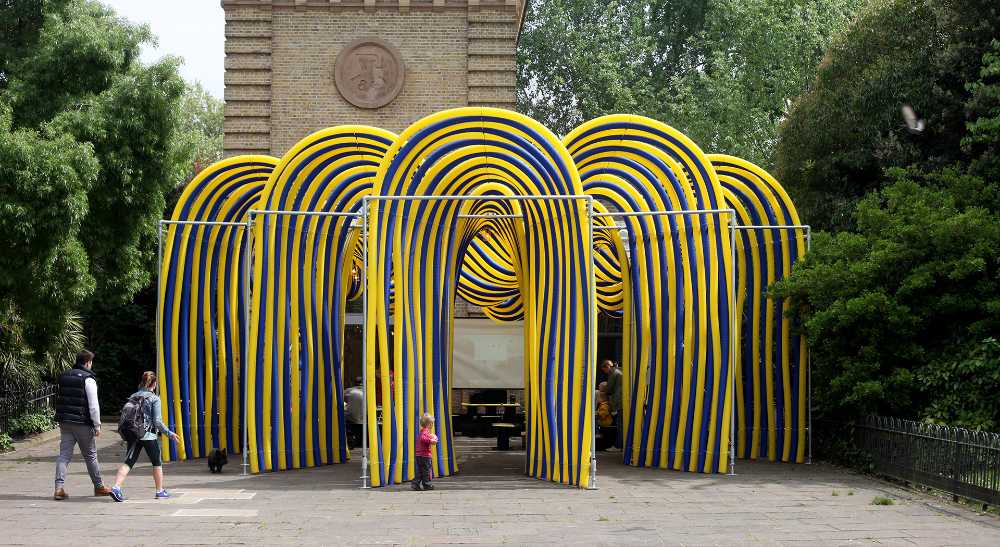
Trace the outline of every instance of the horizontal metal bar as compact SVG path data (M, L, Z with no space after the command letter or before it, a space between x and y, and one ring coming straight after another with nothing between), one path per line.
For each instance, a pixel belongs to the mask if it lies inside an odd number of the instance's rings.
M875 431L898 435L903 435L928 440L980 449L998 451L997 447L974 442L967 440L962 440L950 439L938 436L931 435L924 433L918 433L885 427L862 424L858 424L857 427L871 431Z
M248 212L249 215L269 215L292 216L309 216L332 217L349 217L354 218L362 216L360 212L355 213L335 212L311 211L295 211L273 210L257 210L253 209Z
M498 196L494 195L484 196L453 196L449 195L439 196L366 196L362 198L365 201L431 201L435 200L446 201L538 201L569 200L582 200L591 201L595 198L593 196L584 194L585 195L548 195L526 196Z
M809 231L812 228L808 225L777 225L773 226L759 225L744 226L736 225L732 227L737 230L762 229L801 229ZM624 224L617 224L613 226L599 226L595 225L594 229L613 230L611 229L624 230L628 229L628 226ZM599 216L596 213L595 216Z
M486 218L495 219L524 219L523 215L504 215L482 214L459 214L456 218L469 219L488 219Z
M637 211L625 212L603 213L594 213L592 217L631 217L654 216L688 215L711 214L726 214L735 215L735 210L731 209L707 209L703 210L680 210L658 211Z
M732 227L738 230L761 229L798 229L811 230L810 225L736 225Z
M160 224L167 225L183 225L206 226L223 226L246 227L248 223L244 222L233 222L211 221L186 221L164 220L159 220Z

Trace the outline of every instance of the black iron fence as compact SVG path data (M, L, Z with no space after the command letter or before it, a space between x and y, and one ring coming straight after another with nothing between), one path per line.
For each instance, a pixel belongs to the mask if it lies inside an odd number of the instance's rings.
M26 413L40 411L47 408L54 408L57 386L50 385L36 390L17 393L10 393L0 398L0 433L10 432L12 423L14 419Z
M936 488L961 496L992 505L1000 505L1000 434L923 423L900 419L872 416L854 427L854 443L867 457L873 471L898 479Z

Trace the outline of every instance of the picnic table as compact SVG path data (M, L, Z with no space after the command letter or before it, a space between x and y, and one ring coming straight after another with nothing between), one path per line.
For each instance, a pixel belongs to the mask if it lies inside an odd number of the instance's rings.
M520 433L522 425L514 422L516 418L516 410L522 406L518 403L466 403L464 402L460 404L466 408L474 408L495 409L503 414L481 416L484 417L498 418L502 421L490 423L490 425L495 431L497 435L497 450L510 450L510 445L509 440L511 436Z

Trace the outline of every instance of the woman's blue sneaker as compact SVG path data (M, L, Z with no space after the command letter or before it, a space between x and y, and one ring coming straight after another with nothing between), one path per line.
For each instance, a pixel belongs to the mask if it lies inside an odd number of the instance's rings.
M123 492L119 486L115 486L111 489L110 496L117 502L124 502L126 499Z
M158 499L166 499L170 497L170 496L169 492L164 489L164 490L157 491L155 494L155 498Z

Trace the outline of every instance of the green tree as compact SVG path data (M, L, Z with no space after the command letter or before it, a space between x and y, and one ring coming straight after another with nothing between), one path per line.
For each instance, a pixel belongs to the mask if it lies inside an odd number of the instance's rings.
M777 174L812 225L824 229L843 229L851 226L853 205L870 190L880 188L890 180L885 174L886 168L919 165L928 171L966 159L959 143L965 134L967 92L965 85L977 79L983 54L989 49L991 40L1000 33L1000 9L993 0L969 0L961 3L948 0L878 0L870 3L850 28L837 37L824 58L814 84L795 103L780 132L776 156ZM906 126L900 108L909 104L926 125L922 132L912 133Z
M175 142L180 118L177 110L186 86L176 73L177 60L169 59L147 66L138 61L139 48L153 39L147 28L129 24L100 3L90 0L0 2L0 19L6 32L0 40L0 229L4 234L0 247L0 340L11 355L29 355L38 363L57 346L76 312L86 313L96 304L127 303L137 291L150 284L156 246L156 221L163 212L166 195L188 170L190 159Z
M0 342L12 351L14 340L23 340L31 348L42 350L63 328L72 310L77 309L92 292L95 282L88 268L87 252L78 238L88 211L87 194L97 179L98 164L89 145L77 142L71 137L49 130L11 129L10 110L0 101L0 234L0 289Z
M198 82L187 86L180 105L180 122L175 140L175 153L179 159L178 163L182 169L177 175L177 182L183 185L204 168L221 159L223 152L223 123L224 119L223 102L206 91Z
M945 360L942 364L925 365L917 372L917 378L926 392L934 395L924 414L924 419L932 422L994 432L1000 430L1000 406L996 397L1000 390L1000 343L994 338L987 338L980 343L964 349L957 357Z
M968 133L962 140L963 150L974 158L971 167L973 171L988 176L992 173L1000 173L1000 40L994 39L989 50L983 56L983 63L980 73L980 79L968 85L967 89L971 95L966 105L968 114L972 120L968 127Z
M770 164L778 126L786 110L787 102L802 92L812 80L816 66L835 33L846 24L860 0L621 0L608 3L594 0L559 0L529 3L519 49L519 106L524 112L563 134L582 122L607 113L637 113L663 120L688 134L707 151L732 153L765 165Z
M62 8L68 0L5 0L0 2L0 89L7 87L7 75L10 70L10 66L13 61L24 56L23 50L34 45L44 20L44 7L48 5L51 10L56 11Z
M813 250L786 281L771 287L774 294L792 298L807 307L804 324L812 351L814 374L814 406L821 417L851 418L873 412L919 419L936 396L919 377L933 375L928 367L940 366L1000 329L1000 215L981 205L981 190L987 184L981 179L950 169L925 175L896 169L890 175L895 182L862 198L854 214L857 230L832 234L819 232L814 239Z
M1000 328L1000 164L996 160L1000 134L996 129L1000 113L1000 44L984 36L980 68L973 72L973 81L955 87L969 91L960 110L968 115L966 130L950 137L955 150L941 152L959 159L948 166L927 170L928 158L918 157L909 168L889 168L881 177L883 187L864 195L853 210L849 231L817 234L811 252L789 278L771 288L773 294L792 298L804 307L803 324L812 348L813 361L816 409L820 417L847 419L874 412L972 427L993 428L1000 426L1000 365L995 337Z
M647 28L646 2L613 0L609 2L590 0L531 0L526 9L524 26L519 40L518 59L518 103L522 110L557 133L565 134L584 121L606 113L623 112L648 113L647 106L655 102L656 91L652 86L649 71L655 49L653 38Z
M130 394L135 383L143 371L154 369L156 356L155 335L156 294L154 260L150 264L150 284L146 285L126 301L92 300L86 308L85 333L90 345L98 351L102 375L108 387L107 397L102 397L109 412L115 412L119 403ZM177 110L178 122L171 144L174 171L170 175L172 189L166 196L165 207L157 214L162 218L168 217L185 186L197 173L222 156L223 119L222 102L208 94L199 84L187 85Z

